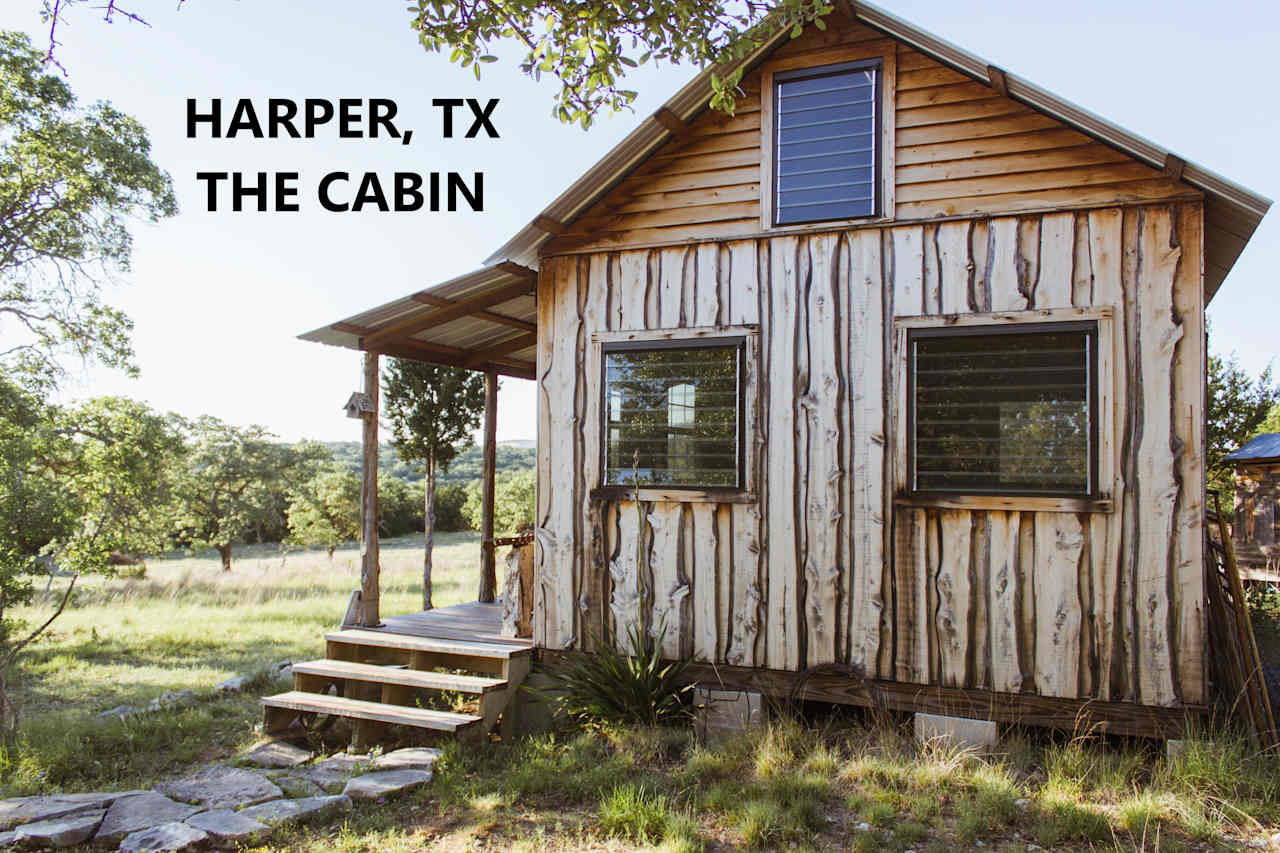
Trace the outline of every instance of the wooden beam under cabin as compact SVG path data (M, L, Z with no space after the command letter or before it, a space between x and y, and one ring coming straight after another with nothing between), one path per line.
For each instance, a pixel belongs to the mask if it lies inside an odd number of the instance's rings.
M475 317L498 324L530 332L536 331L536 324L531 321L523 320L488 310L482 310L474 313ZM422 304L437 308L444 308L457 304L452 300L428 293L422 292L411 295L411 299ZM338 324L334 324L335 329Z
M484 439L482 473L481 565L478 601L488 603L495 601L497 585L494 534L494 509L496 470L496 417L498 378L496 372L488 371L485 376Z
M426 344L411 340L384 346L380 349L384 354L400 358L445 366L474 369L493 370L497 374L532 380L536 374L536 367L534 363L507 357L494 358L487 364L468 367L470 351Z
M372 404L372 411L362 412L361 564L361 603L359 624L365 627L376 627L380 625L380 576L378 519L379 515L377 478L378 466L378 434L380 371L380 353L371 350L364 355L364 391Z
M363 339L362 346L372 349L378 348L384 344L407 338L413 335L521 296L533 294L534 279L522 279L469 299L459 300L449 306L395 322L373 331Z
M497 358L509 355L536 345L537 341L537 333L529 333L514 336L504 340L497 344L474 352L466 366L471 367L476 367L490 362Z

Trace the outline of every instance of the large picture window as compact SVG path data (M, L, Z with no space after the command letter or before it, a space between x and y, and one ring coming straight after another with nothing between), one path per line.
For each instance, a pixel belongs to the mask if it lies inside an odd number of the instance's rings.
M877 216L880 60L872 60L781 72L773 74L773 160L772 191L774 224L779 225Z
M908 336L909 416L909 475L912 492L991 495L1090 496L1097 492L1096 322L1078 322L910 330Z
M740 420L742 339L719 338L708 341L680 341L678 345L661 347L650 344L612 344L603 348L604 485L679 488L735 488L741 486Z

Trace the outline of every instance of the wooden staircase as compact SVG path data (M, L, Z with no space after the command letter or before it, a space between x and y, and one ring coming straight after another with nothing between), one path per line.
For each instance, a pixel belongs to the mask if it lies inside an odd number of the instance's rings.
M384 631L350 628L326 634L326 658L293 665L294 691L263 698L265 731L269 734L283 733L295 724L307 729L320 729L339 717L354 721L354 745L363 746L378 740L387 724L449 733L464 741L480 740L500 722L504 740L514 733L514 699L531 666L531 648L522 644L415 636ZM476 697L477 713L457 713L420 707L420 701L426 694L452 692Z

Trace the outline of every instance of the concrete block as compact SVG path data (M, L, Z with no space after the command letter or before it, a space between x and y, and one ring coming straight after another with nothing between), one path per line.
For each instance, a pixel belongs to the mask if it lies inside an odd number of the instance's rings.
M995 721L980 720L923 713L916 713L914 719L915 732L916 738L922 742L937 738L949 739L959 746L981 750L986 750L995 746L998 740L998 730Z
M556 726L557 721L554 707L540 697L529 692L526 688L534 690L546 690L555 686L555 681L546 673L535 671L528 675L512 700L515 706L514 711L515 733L517 737L549 731Z
M698 737L704 739L711 739L742 732L749 728L761 725L764 721L764 702L761 694L753 691L737 691L698 686L695 690L694 702L697 710L696 723Z

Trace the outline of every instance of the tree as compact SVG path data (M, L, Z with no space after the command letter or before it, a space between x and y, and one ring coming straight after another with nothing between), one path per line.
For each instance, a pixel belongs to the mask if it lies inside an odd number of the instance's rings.
M306 442L293 446L276 442L273 435L258 425L241 429L208 415L183 425L191 444L180 463L177 491L176 526L180 538L192 548L213 548L219 553L224 571L231 571L232 545L245 542L250 533L279 523L298 485L313 476L316 465L329 456L322 446Z
M516 535L532 528L535 510L536 474L532 471L521 471L497 478L495 486L494 511L495 530L502 534ZM477 481L468 486L463 513L473 529L480 529L482 514L481 484Z
M103 301L103 285L129 267L132 245L127 223L135 217L154 221L177 213L170 177L151 160L148 135L139 123L103 102L80 110L66 82L41 70L41 57L22 34L0 31L0 195L0 368L29 382L49 383L62 374L62 359L67 353L134 373L129 318Z
M338 545L358 538L360 533L360 501L361 477L348 469L332 465L316 473L309 481L294 490L288 512L289 542L293 544L325 547L331 561Z
M502 41L516 44L525 52L519 64L521 71L537 80L544 72L557 77L561 84L552 113L559 121L587 126L604 107L614 111L629 107L638 94L621 86L627 72L648 62L686 63L697 66L727 65L745 57L782 29L790 29L794 38L810 23L825 30L823 18L835 7L825 0L779 0L775 3L731 2L720 0L617 0L611 3L566 3L555 0L464 0L450 3L416 0L409 7L421 44L430 52L449 52L450 60L473 69L478 80L481 65L499 60L490 50ZM711 107L732 112L740 71L713 75Z
M50 626L68 604L79 576L87 572L112 573L111 552L145 554L161 548L167 531L172 481L168 473L170 460L181 452L181 439L166 418L135 401L105 397L68 408L49 405L38 395L0 376L0 728L7 736L17 728L19 713L5 691L9 675L21 652ZM13 615L15 609L33 601L33 578L40 573L69 579L52 614L32 629Z
M484 375L463 369L439 366L392 358L383 374L385 411L393 433L393 445L403 461L425 463L423 598L423 609L432 609L431 586L433 538L435 522L435 488L437 472L444 470L463 448L470 445L472 433L478 426L484 406Z
M1234 353L1226 358L1211 353L1208 362L1208 386L1206 424L1207 452L1206 469L1210 488L1217 490L1223 498L1224 510L1229 510L1234 489L1232 467L1223 457L1240 447L1254 435L1263 431L1262 427L1268 416L1280 403L1280 387L1273 379L1269 364L1255 381L1241 368Z

